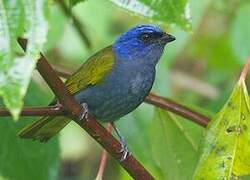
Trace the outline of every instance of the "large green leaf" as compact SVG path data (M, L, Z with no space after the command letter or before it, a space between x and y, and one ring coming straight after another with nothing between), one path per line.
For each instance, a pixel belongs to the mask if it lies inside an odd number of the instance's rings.
M192 176L195 169L196 164L198 160L198 142L196 138L194 138L194 131L196 136L200 137L201 131L194 126L190 129L188 129L178 120L176 116L172 114L162 110L158 109L153 124L152 122L151 129L152 131L150 140L152 152L154 159L161 173L160 179L176 179L180 180L191 179Z
M0 173L0 180L8 180L2 176L1 175Z
M59 148L58 139L59 138L55 137L46 144L29 140L21 139L17 136L17 132L26 125L32 121L34 121L34 118L23 118L19 121L17 123L13 123L10 118L3 118L2 116L0 123L0 130L1 134L0 139L0 172L3 177L7 179L14 180L53 180L57 179L58 174ZM31 83L29 88L27 97L25 99L25 103L28 105L47 104L50 98L46 96L44 92L38 87L33 83Z
M132 114L117 122L118 127L120 128L122 133L125 137L129 146L129 148L133 155L143 164L145 168L151 172L156 179L177 179L184 180L191 177L198 160L198 154L197 150L200 139L203 132L203 128L191 122L159 109L154 112L152 106L144 104ZM129 179L127 173L123 172L123 179Z
M231 37L231 44L235 54L237 55L239 59L242 64L245 64L245 60L250 56L250 40L249 42L250 36L250 25L249 21L250 13L250 3L246 3L242 5L241 5L236 12L236 14L233 20L231 27Z
M31 74L34 68L41 49L46 40L47 30L47 21L45 17L46 12L48 3L47 0L37 0L35 1L31 0L21 1L23 0L10 1L6 1L0 0L0 70L0 96L2 96L5 104L7 108L9 108L14 118L17 119L23 104L23 98L25 94L30 80ZM26 33L28 41L27 49L26 53L21 52L17 44L16 40L18 36L22 36L25 32Z
M191 26L191 21L190 4L186 1L188 0L179 0L175 1L169 0L160 0L156 1L146 0L109 0L120 7L121 7L134 13L163 23L170 24L175 24L186 30L190 30ZM70 0L70 4L73 6L79 2L85 1L83 0Z
M195 179L215 179L219 177L221 179L230 179L236 176L250 175L250 133L249 129L250 125L250 109L249 98L245 83L241 78L235 87L235 88L231 96L226 104L223 108L213 119L209 125L209 129L208 129L204 144L203 152L196 170Z
M189 30L191 27L191 17L189 3L187 3L187 0L178 0L174 1L170 0L160 0L156 1L146 0L110 0L119 6L124 8L135 13L160 22L168 24L175 24L183 28L184 29Z

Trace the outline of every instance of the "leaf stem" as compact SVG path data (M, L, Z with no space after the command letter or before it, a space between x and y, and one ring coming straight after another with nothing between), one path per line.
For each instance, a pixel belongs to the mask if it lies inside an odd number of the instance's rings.
M240 80L246 81L245 80L247 75L250 67L250 56L249 56L245 65L244 66L240 76Z

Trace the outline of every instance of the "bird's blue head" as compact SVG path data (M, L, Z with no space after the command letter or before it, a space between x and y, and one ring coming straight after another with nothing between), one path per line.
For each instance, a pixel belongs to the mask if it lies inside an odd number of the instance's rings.
M162 31L158 26L150 25L139 25L129 30L120 36L114 44L113 49L116 55L120 59L130 61L138 61L156 64L160 58L163 52L165 45L170 42L175 40L175 37Z

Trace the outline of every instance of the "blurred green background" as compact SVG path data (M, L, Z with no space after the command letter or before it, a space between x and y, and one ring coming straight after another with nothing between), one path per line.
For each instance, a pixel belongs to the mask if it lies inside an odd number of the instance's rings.
M168 97L210 116L219 111L229 96L250 51L250 1L245 0L204 0L200 1L194 0L188 1L190 7L192 30L184 31L182 25L178 26L147 19L120 8L109 1L99 0L89 0L77 4L72 8L73 12L82 23L85 31L91 42L93 48L88 51L72 24L72 21L65 17L56 4L51 4L48 39L43 51L45 55L53 65L74 71L91 55L102 48L113 43L118 36L129 28L138 24L149 23L157 24L177 38L175 42L168 45L162 58L157 67L157 75L153 90L156 94ZM23 118L16 123L6 120L0 122L0 139L0 178L13 179L60 179L65 180L94 179L98 169L102 148L80 128L72 122L61 133L46 144L19 139L15 134L25 125L34 120L34 118ZM135 157L158 179L183 180L190 179L196 166L199 155L200 140L204 132L203 128L176 115L162 111L146 104L142 104L137 110L118 121L117 125L126 139L130 150ZM25 99L25 105L47 105L54 96L37 72L35 71ZM116 179L131 179L131 177L110 157L103 178L109 180Z

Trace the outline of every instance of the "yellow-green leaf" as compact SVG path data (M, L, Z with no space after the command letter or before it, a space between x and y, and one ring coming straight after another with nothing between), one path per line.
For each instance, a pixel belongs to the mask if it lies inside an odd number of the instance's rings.
M0 180L7 180L7 179L0 175Z
M151 128L151 132L149 141L152 153L153 160L157 167L158 172L160 172L156 179L182 180L187 179L191 179L193 173L198 160L198 147L197 145L199 141L195 139L192 133L188 128L188 123L187 126L183 126L183 122L178 119L174 114L164 111L160 109L157 109L154 120L150 126ZM191 127L194 134L200 137L201 129L196 129L195 125Z
M205 139L203 151L194 176L194 179L230 179L236 176L250 175L250 130L249 132L250 124L249 97L244 80L240 79L233 91L228 101L221 111L216 115L210 123Z

